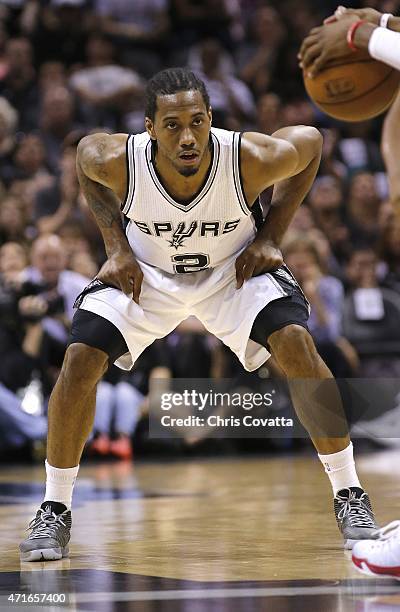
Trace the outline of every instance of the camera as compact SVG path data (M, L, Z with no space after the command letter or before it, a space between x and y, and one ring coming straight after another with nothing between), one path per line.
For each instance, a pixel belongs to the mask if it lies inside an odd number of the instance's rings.
M0 317L3 325L10 329L17 329L20 324L31 322L36 322L47 316L54 316L58 314L62 314L65 310L65 302L63 296L59 295L54 289L50 289L46 284L37 283L30 281L25 281L17 288L14 286L0 283ZM46 302L47 306L46 312L38 316L21 316L18 305L21 298L29 296L39 296Z

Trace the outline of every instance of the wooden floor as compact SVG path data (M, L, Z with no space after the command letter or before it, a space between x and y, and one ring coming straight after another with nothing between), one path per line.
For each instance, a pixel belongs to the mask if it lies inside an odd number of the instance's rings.
M400 582L369 579L354 571L342 547L342 542L334 519L330 486L318 461L311 456L249 460L212 461L134 465L118 464L83 465L75 490L73 513L73 531L70 559L48 563L20 563L17 546L42 497L44 468L2 467L0 473L0 610L17 609L6 599L10 593L68 593L70 610L118 610L199 612L205 610L216 612L278 611L291 610L379 612L400 611ZM358 465L363 483L370 493L378 519L383 524L400 516L400 453L385 453L361 456Z

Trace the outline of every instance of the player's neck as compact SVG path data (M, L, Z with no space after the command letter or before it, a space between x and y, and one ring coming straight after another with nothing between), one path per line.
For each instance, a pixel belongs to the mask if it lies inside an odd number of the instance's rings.
M157 151L155 155L155 164L158 175L169 194L179 200L189 200L198 193L205 181L212 162L212 153L210 148L207 148L200 165L198 172L191 176L186 177L179 173L172 164L170 160Z

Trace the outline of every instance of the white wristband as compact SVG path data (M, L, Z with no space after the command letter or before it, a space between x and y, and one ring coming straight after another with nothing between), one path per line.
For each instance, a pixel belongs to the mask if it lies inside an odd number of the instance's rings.
M368 50L371 57L388 65L400 71L400 33L379 27L373 31L368 44Z
M393 14L388 13L384 13L381 18L380 21L380 27L384 28L388 28L388 22L391 17L393 17Z

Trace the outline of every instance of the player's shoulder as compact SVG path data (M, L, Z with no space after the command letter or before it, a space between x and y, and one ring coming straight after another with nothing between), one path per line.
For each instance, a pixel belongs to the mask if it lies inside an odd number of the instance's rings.
M126 147L126 143L128 138L128 134L117 134L95 133L82 138L78 145L77 154L77 163L83 171L85 175L92 179L108 186L108 180L120 173L121 169L125 169Z
M93 133L81 139L78 145L77 154L82 164L95 160L103 162L110 160L124 154L127 140L128 134Z
M244 132L241 139L241 157L242 165L250 164L254 169L269 166L273 166L281 161L289 155L293 153L293 145L284 139L257 132Z
M257 158L262 157L266 154L269 156L273 151L279 150L280 147L285 146L285 141L270 135L259 132L250 131L242 133L241 146L242 152Z

